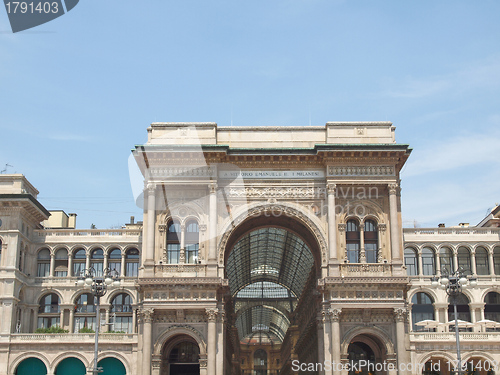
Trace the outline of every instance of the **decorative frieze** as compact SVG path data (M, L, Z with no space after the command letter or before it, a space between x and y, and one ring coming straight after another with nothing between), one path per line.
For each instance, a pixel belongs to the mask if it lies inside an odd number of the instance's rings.
M184 166L179 166L175 167L155 168L154 167L149 169L151 176L156 177L194 178L199 177L209 177L216 178L216 169L209 166L204 167Z
M231 197L262 198L318 198L324 196L324 189L313 187L245 187L241 188L228 188L228 195Z
M328 166L327 172L327 176L342 177L376 177L395 176L395 168L392 166Z

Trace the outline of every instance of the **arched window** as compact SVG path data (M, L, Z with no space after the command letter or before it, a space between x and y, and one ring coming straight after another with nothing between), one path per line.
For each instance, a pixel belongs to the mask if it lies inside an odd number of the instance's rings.
M418 267L417 256L416 251L412 248L406 248L404 251L404 257L405 265L407 269L407 275L409 276L413 276L418 275Z
M422 292L418 292L413 296L411 301L412 305L411 311L412 317L413 331L421 330L425 327L421 326L417 326L416 323L425 320L434 320L434 314L433 299L426 293Z
M440 249L439 254L440 260L441 270L444 274L448 274L454 271L455 269L453 261L453 255L452 250L446 247L444 247Z
M37 275L39 277L46 277L50 276L50 265L51 255L49 250L47 249L43 249L38 252L37 258L38 262Z
M131 333L133 332L132 319L132 300L131 296L125 293L121 293L114 297L111 303L111 312L110 310L112 316L111 320L112 324L111 327L111 331L120 332Z
M104 253L102 249L94 249L91 255L91 266L94 270L96 276L103 276L103 269Z
M50 293L42 297L40 301L39 308L37 328L49 328L52 326L59 325L60 312L59 307L60 303L58 295L54 293Z
M55 273L54 273L56 277L66 277L68 273L68 253L67 249L63 248L56 250L55 257Z
M93 330L95 333L96 323L95 316L96 308L93 295L89 293L85 293L80 295L77 299L75 304L74 327L74 332L79 333L81 329L85 328Z
M464 272L464 274L469 275L471 274L471 263L470 250L465 247L460 247L458 250L458 266L463 268Z
M169 358L168 362L171 363L199 363L199 348L197 344L188 341L184 341L175 345L171 350L169 354Z
M499 248L498 246L494 248L493 261L494 259L494 271L495 275L500 275L500 246Z
M471 321L471 316L469 306L469 299L461 292L457 297L457 311L458 319L469 322ZM449 305L448 310L448 321L454 321L454 311L453 298L449 296L448 301Z
M80 276L84 272L86 264L86 251L83 249L77 249L73 254L73 276Z
M490 274L489 265L488 253L486 249L482 247L478 247L475 252L476 270L477 275L488 275Z
M484 303L485 301L484 314L485 319L491 320L493 321L500 322L500 294L496 292L490 292L485 296Z
M118 274L119 276L121 273L121 257L122 259L121 250L119 249L112 249L108 254L108 266L110 270L115 270Z
M422 270L424 275L435 275L435 256L434 252L431 248L425 247L422 251L422 266L423 270Z
M360 238L360 233L358 223L354 220L349 220L346 224L346 245L347 255L349 263L359 263Z
M254 356L254 370L256 374L267 374L267 368L268 356L266 351L262 349L259 349L255 351Z
M139 259L139 250L135 248L132 248L127 250L126 255L126 271L125 276L132 277L137 277L138 275Z
M366 263L376 263L378 258L378 233L376 223L372 220L366 220L364 226L364 240Z
M167 235L167 249L168 263L175 264L179 263L180 249L180 238L181 234L180 223L173 221L171 221L168 226Z
M185 255L186 263L198 263L199 241L199 227L197 221L190 221L186 226L186 244Z

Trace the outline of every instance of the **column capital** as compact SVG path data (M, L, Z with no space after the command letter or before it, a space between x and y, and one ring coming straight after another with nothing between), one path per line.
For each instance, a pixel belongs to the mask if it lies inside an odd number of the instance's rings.
M398 187L399 189L399 184L397 183L390 183L389 185L388 183L389 194L392 195L396 195L397 193Z
M145 323L150 323L153 321L154 309L155 308L143 308L137 311L139 315Z
M378 231L381 232L385 232L387 228L387 225L384 223L379 223L377 226Z
M207 315L209 323L210 322L216 322L219 311L219 309L217 308L206 308L205 311Z
M327 190L327 192L330 196L330 194L334 194L336 193L337 183L327 182L326 186Z
M147 190L148 194L151 195L155 193L156 189L156 184L151 182L146 185L146 189L144 190Z
M337 322L341 319L340 318L342 310L341 308L332 308L334 309L330 309L331 319L332 322Z
M346 224L344 223L339 223L338 225L338 229L340 232L344 232L346 229Z
M217 192L217 188L218 186L216 182L214 181L213 181L208 184L209 191L212 195L213 194Z
M406 318L407 313L407 309L405 308L394 308L394 315L397 322L404 322Z

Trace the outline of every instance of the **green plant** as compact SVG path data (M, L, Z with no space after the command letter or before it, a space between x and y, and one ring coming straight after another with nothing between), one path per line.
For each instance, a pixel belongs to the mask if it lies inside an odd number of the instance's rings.
M80 329L79 332L80 333L95 333L95 331L93 329L85 327L84 327Z
M106 333L118 333L123 334L127 332L123 331L109 331Z
M48 328L37 328L35 331L35 333L47 333L51 334L58 333L68 333L69 331L60 327L56 325L54 325Z

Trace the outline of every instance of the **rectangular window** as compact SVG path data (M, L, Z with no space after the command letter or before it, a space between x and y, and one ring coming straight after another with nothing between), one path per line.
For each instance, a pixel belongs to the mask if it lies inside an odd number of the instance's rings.
M96 325L95 317L87 316L84 316L80 317L75 317L75 324L74 331L75 333L79 333L80 329L84 328L88 328L94 330L95 333L95 329Z
M172 244L168 244L167 246L167 250L168 262L171 264L175 264L179 263L180 248L180 244L174 244L176 243Z
M353 244L349 244L349 243L346 245L348 258L349 263L359 263L359 245L355 243Z
M138 276L138 269L139 263L137 262L127 262L126 265L126 276L130 277L134 277Z
M192 264L197 263L198 259L198 251L199 245L197 244L188 244L190 245L186 245L185 255L186 257L186 263L190 263Z
M56 271L55 274L56 277L66 277L67 275L67 271Z
M114 318L114 323L112 326L112 330L115 331L122 331L128 333L132 333L132 317L122 317L118 316Z
M377 244L370 244L366 243L365 246L365 252L366 262L369 263L376 263L377 261L377 252L378 254L377 248Z
M52 326L59 326L59 317L39 317L38 319L38 323L37 328L49 328Z
M48 277L50 274L50 263L38 263L38 271L37 276L40 277Z
M85 262L76 262L74 263L73 264L73 274L74 276L78 276L82 275L83 272L85 268Z
M110 270L117 270L115 271L119 274L121 274L121 262L117 262L113 261L114 262L109 262L108 266Z

